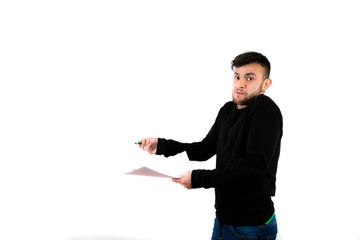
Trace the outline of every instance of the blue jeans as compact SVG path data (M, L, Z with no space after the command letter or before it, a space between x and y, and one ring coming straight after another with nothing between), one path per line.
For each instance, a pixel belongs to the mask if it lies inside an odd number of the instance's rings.
M212 240L249 240L253 239L262 240L275 240L277 233L277 226L276 217L274 216L272 220L267 224L256 226L237 226L224 224L220 224L217 218L215 218L214 229L213 228Z

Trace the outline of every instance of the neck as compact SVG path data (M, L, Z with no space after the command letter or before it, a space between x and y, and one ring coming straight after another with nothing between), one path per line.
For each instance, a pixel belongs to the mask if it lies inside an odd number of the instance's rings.
M237 110L245 108L249 105L237 105L237 109L239 109Z

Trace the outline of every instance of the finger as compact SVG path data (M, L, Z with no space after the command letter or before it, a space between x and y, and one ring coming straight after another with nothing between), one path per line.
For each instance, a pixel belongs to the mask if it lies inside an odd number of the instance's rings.
M181 178L181 179L185 177L186 177L187 173L184 173L178 176Z
M143 150L147 150L146 149L147 140L145 138L142 142L142 144L140 145Z
M144 148L148 153L149 151L150 145L151 145L149 140L147 140L145 144Z
M176 183L181 183L181 179L177 178L172 178L172 181Z
M147 140L144 138L140 140L139 143L140 143L139 146L140 146Z

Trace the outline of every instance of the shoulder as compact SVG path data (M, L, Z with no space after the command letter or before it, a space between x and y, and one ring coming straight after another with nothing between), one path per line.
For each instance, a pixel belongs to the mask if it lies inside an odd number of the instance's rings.
M222 106L218 112L218 114L216 120L217 121L221 120L223 117L229 114L234 110L236 105L231 101L230 101L228 102L227 102Z
M234 110L236 106L232 101L228 101L230 102L226 102L221 108L220 107L219 114L221 114Z
M279 114L281 117L281 113L280 109L274 101L269 97L263 94L259 96L252 102L250 107L251 111L258 111L262 112L267 113Z

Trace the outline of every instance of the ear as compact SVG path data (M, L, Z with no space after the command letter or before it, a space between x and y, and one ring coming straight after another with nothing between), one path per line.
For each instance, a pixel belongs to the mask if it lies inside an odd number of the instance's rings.
M265 79L263 83L262 89L264 93L265 91L266 90L270 87L271 83L272 85L272 80L270 79Z

